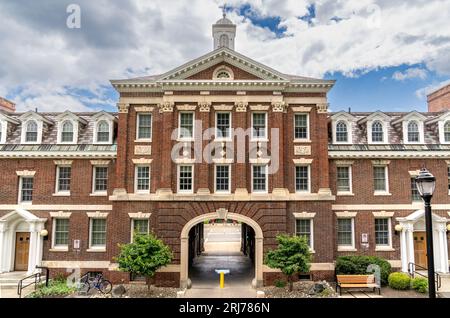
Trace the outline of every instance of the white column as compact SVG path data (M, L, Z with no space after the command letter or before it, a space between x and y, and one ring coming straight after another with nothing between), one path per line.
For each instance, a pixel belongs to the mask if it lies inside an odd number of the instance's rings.
M415 263L414 250L414 243L413 230L413 226L412 224L408 224L407 229L407 235L408 255L408 263Z
M186 238L182 237L181 240L180 262L180 287L183 288L187 288L189 287L188 276L188 262L189 264L188 255L188 240L187 236Z
M406 234L406 230L404 227L400 234L400 247L401 255L402 271L404 272L408 272L408 248Z
M0 273L6 272L9 271L7 263L7 259L6 252L7 251L6 244L7 241L6 238L8 228L6 222L7 221L1 221L0 224Z
M263 286L263 238L259 237L258 237L256 238L255 239L256 243L255 248L255 281L252 283L253 287L257 288Z
M29 252L28 265L28 269L27 274L32 274L35 272L35 268L37 265L36 260L37 262L38 246L39 234L37 231L37 224L34 222L28 222L30 226L30 235Z
M446 238L446 224L444 223L438 225L439 241L439 247L440 267L440 272L444 273L448 273L448 262Z

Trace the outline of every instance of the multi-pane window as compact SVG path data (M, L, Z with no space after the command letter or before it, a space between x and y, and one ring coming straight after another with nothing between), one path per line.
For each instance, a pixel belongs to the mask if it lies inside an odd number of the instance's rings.
M348 142L348 134L347 123L343 121L339 121L336 125L336 142Z
M68 192L70 191L71 177L71 167L69 166L58 166L58 173L57 188L57 192Z
M296 166L295 169L295 183L296 191L299 192L305 192L309 191L309 166Z
M341 246L353 246L353 219L338 219L338 245Z
M448 171L448 190L450 194L450 167L449 165L447 169Z
M255 138L267 138L266 133L267 123L266 119L267 119L266 115L268 115L265 113L253 113L252 116L252 123L253 127L252 132L252 137Z
M418 190L417 187L416 181L414 177L412 178L411 179L411 193L412 201L421 201L422 199Z
M109 137L110 131L109 123L107 121L103 120L97 124L97 142L109 142L110 136Z
M37 142L38 136L38 126L36 122L37 121L32 120L32 121L27 122L26 128L26 132L25 141L28 142Z
M387 184L386 173L387 167L383 166L374 166L373 168L374 182L374 191L377 192L387 192Z
M148 166L137 166L136 169L136 192L148 192L150 189L150 167Z
M193 190L193 166L189 165L184 166L182 165L180 166L179 167L179 191L184 192L192 192Z
M216 113L216 138L230 138L231 136L231 114L229 113Z
M74 136L74 129L73 125L71 121L66 121L62 124L61 141L62 142L73 142Z
M372 125L372 142L383 142L384 136L383 126L381 122L379 121L375 121Z
M389 239L390 231L390 227L389 223L390 219L388 218L381 218L379 219L375 219L375 237L376 245L387 246L391 245L390 244L390 237Z
M105 192L107 191L108 177L108 167L98 166L99 167L94 167L94 192Z
M253 192L266 192L267 190L267 166L265 165L256 165L252 166L252 182Z
M20 180L21 189L20 190L20 201L23 202L31 202L33 198L33 183L34 179L31 177L22 177Z
M419 127L417 122L415 121L411 121L410 123L409 121L407 128L408 138L408 142L419 142L420 140Z
M296 222L296 235L298 236L305 237L309 246L312 247L311 232L311 228L312 220L310 219L297 219Z
M138 134L137 138L140 139L151 139L152 137L152 115L150 114L139 114L138 117Z
M54 230L54 246L67 246L68 244L69 232L69 219L65 218L63 219L55 219L54 222L55 229Z
M133 219L133 234L148 234L149 232L149 220L147 219Z
M450 121L446 121L448 122L445 122L444 127L444 141L446 142L450 142Z
M230 166L228 165L217 165L216 168L216 192L229 192L230 190Z
M90 246L93 247L104 247L106 244L106 219L97 219L93 218L92 220L91 218L91 237Z
M294 119L294 138L297 139L308 139L308 115L306 114L295 114Z
M351 192L350 167L348 166L338 166L337 169L337 192Z
M179 137L182 138L191 138L193 137L194 117L194 113L180 113Z

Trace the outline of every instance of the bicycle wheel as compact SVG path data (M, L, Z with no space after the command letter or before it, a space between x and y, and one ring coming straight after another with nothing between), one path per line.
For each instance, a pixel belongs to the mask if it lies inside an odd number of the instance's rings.
M87 294L89 291L91 286L89 282L87 281L83 282L81 282L80 285L79 289L79 293L83 293Z
M107 280L103 280L99 283L98 288L103 294L107 294L111 292L112 288L112 283Z

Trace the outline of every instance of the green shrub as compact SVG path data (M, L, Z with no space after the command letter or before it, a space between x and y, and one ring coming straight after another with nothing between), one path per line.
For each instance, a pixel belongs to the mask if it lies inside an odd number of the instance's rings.
M391 273L391 267L390 263L383 259L378 257L372 256L343 256L337 258L336 263L336 274L349 274L360 275L371 274L373 273L367 271L369 265L378 265L380 268L380 277L382 285L387 285L388 281L389 274Z
M411 284L411 279L409 275L405 273L397 272L390 274L388 279L389 285L392 289L399 290L406 290L410 288Z
M46 288L45 284L40 285L37 290L28 295L27 298L38 298L59 297L63 297L71 294L77 290L73 287L68 286L65 280L61 281L62 280L51 280Z
M412 289L413 289L420 293L427 293L428 291L428 280L425 278L415 278L411 280L411 285Z
M275 286L278 288L285 288L287 283L285 282L287 281L281 280L276 280L275 282Z

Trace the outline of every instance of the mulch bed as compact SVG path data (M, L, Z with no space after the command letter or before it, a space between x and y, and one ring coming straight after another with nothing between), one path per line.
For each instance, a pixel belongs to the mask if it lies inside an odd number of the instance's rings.
M273 286L267 287L260 289L265 292L266 298L336 298L337 295L332 287L326 282L319 282L327 286L324 292L317 294L311 293L311 289L315 286L315 282L309 281L302 281L298 282L294 282L293 291L289 293L288 286L282 288Z

